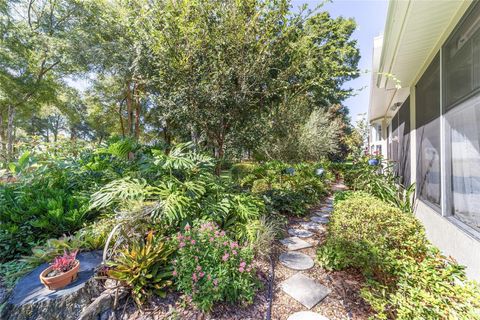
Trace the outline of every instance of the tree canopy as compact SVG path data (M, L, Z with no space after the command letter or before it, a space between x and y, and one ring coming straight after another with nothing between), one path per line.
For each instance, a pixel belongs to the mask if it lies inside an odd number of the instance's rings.
M341 156L347 146L343 137L349 134L350 127L347 109L340 104L353 90L345 86L346 82L358 76L359 50L352 34L356 26L352 19L333 18L320 7L314 10L293 9L289 0L268 0L224 1L217 0L189 1L166 0L153 2L144 0L125 1L31 0L0 0L0 152L5 163L15 157L15 143L28 135L36 135L47 141L55 141L60 137L101 142L115 136L128 137L148 143L162 143L168 147L172 143L192 140L196 146L212 151L216 158L256 156L261 158L306 159Z

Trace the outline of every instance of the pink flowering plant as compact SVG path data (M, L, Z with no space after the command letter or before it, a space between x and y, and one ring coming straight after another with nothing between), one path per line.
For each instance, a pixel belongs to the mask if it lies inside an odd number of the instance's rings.
M176 243L178 247L177 257L173 262L174 268L173 274L178 290L190 296L197 307L203 311L210 311L214 303L218 301L236 302L241 301L247 303L253 302L254 295L259 283L252 266L253 254L252 250L233 241L213 223L209 222L192 229L188 224L183 231L176 236Z

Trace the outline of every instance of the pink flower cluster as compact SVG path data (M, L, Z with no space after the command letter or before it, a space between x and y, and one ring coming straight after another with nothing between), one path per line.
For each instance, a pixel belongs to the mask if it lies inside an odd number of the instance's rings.
M184 231L177 234L176 238L179 249L186 248L180 252L186 253L186 267L188 271L185 275L193 287L192 290L199 290L206 281L217 288L220 280L215 275L215 271L210 269L204 270L201 264L203 264L202 260L206 252L203 250L214 250L215 254L220 254L216 256L220 263L224 263L241 273L250 272L253 268L239 257L244 247L239 245L238 241L231 241L226 235L225 231L220 230L216 224L212 222L203 223L199 228L193 228L188 224L184 227ZM174 267L173 276L182 278L184 272L182 267L176 262L173 262ZM205 263L204 267L208 266ZM190 264L195 261L193 265Z

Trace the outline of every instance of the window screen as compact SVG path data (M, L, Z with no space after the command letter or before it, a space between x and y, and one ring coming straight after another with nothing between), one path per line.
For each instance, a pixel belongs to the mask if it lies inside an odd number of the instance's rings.
M462 99L480 88L480 5L476 5L448 40L443 48L443 56L445 83L445 110L448 110Z
M388 159L392 159L391 140L391 124L387 126L387 157Z
M416 114L417 166L417 191L418 197L431 203L440 206L440 137L440 70L439 55L437 55L432 62L416 85Z
M446 114L445 118L448 124L447 141L450 147L451 178L452 202L453 215L460 220L480 232L480 94L462 103Z

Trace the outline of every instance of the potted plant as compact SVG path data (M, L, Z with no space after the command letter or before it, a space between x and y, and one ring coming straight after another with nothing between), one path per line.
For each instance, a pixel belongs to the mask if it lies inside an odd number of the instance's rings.
M66 286L75 280L79 271L80 263L76 258L78 250L68 253L65 251L63 255L55 258L51 265L43 271L40 275L40 280L48 289L53 290L57 290L62 288Z
M377 151L375 151L374 154L375 155L368 160L368 164L371 166L378 166L380 163L380 159L379 152Z

